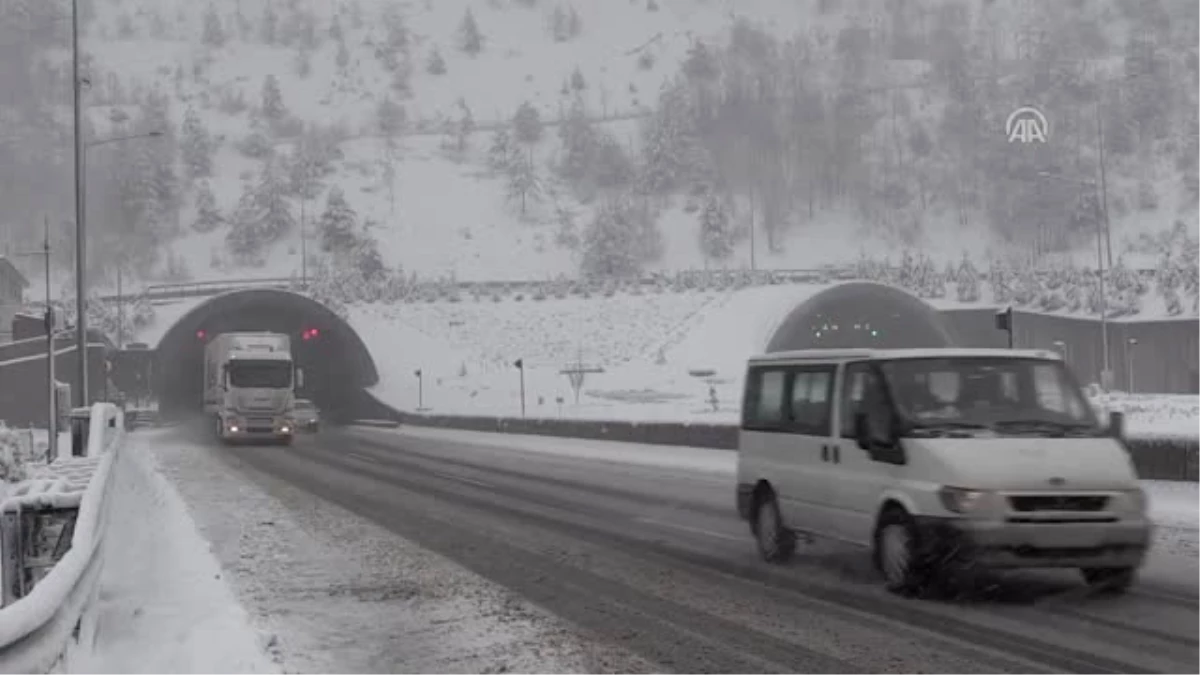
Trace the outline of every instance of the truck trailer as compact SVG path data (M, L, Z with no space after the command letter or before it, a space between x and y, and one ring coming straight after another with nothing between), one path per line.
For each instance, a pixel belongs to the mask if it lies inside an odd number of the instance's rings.
M289 335L269 332L234 332L216 335L205 347L204 371L204 407L214 426L217 437L222 443L245 440L270 440L286 445L292 442L294 432L293 413L296 387L302 386L303 374L293 363Z

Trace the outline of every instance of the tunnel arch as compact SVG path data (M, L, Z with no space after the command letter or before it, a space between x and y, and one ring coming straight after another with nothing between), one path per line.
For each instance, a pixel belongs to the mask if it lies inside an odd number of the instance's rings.
M922 300L898 288L873 282L849 282L821 291L795 306L776 327L767 345L766 352L774 352L805 349L870 347L881 348L930 348L953 346L955 341L946 321L936 309Z
M202 410L203 352L207 340L220 333L236 331L269 331L291 335L295 362L305 371L305 382L300 395L313 399L320 408L336 417L348 413L347 408L364 400L364 390L378 382L379 378L373 358L362 339L348 323L322 303L299 293L275 289L248 289L222 294L203 301L180 318L166 331L156 348L154 383L161 413L172 417ZM318 332L316 339L302 340L303 332L314 327Z

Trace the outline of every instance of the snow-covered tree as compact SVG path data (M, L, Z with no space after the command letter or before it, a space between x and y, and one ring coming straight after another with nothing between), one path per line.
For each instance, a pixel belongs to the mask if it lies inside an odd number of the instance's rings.
M336 186L329 191L325 210L320 219L318 226L321 250L330 253L344 253L353 250L357 239L356 235L357 227L357 215L347 202L343 191L340 187Z
M261 229L268 242L273 242L295 228L296 222L287 199L288 189L287 179L279 161L270 157L263 165L256 188L256 198L261 216Z
M483 49L483 38L476 21L473 12L468 8L460 24L458 32L459 44L461 50L469 55L474 56L478 55Z
M511 162L508 168L508 196L510 200L519 200L521 205L521 215L527 214L527 203L530 199L537 200L541 195L541 182L533 162L526 158L521 158Z
M383 136L390 139L401 133L405 126L407 119L405 108L389 96L385 95L380 101L376 110L377 127Z
M226 34L219 15L214 6L210 3L205 11L203 28L202 33L202 41L208 46L214 48L219 48L224 46L227 40Z
M710 194L703 208L700 212L700 244L706 260L724 261L732 255L733 251L734 236L728 211L722 199L717 194Z
M964 253L959 266L955 273L956 285L956 296L959 301L971 303L978 302L981 296L979 273L966 253Z
M507 128L499 127L494 131L487 155L488 167L495 171L507 171L513 159L514 149L510 133Z
M258 206L258 201L254 185L248 182L243 185L243 191L225 239L226 246L231 258L236 264L245 266L261 263L266 242L261 226L261 216Z
M617 278L638 276L646 262L661 254L662 239L653 218L649 216L642 200L623 195L606 199L599 207L593 220L584 232L582 243L582 271L587 277Z
M224 220L217 207L215 197L208 182L204 181L200 185L195 196L196 219L192 226L195 231L203 233L210 232L217 228Z
M213 142L208 132L200 121L198 114L194 108L189 108L186 113L182 129L181 152L186 174L190 180L212 176L212 164Z
M283 121L287 115L287 111L284 105L278 78L273 74L268 74L263 82L261 95L262 115L273 124Z
M703 155L698 139L692 107L686 90L678 86L672 86L665 90L660 98L659 107L643 127L641 190L646 193L663 193L677 188L690 178L698 174Z
M524 145L531 146L540 141L544 133L544 126L537 108L527 101L519 106L512 120L514 135L517 142Z
M475 132L475 124L472 112L465 99L460 98L456 105L459 112L459 117L454 123L454 149L457 154L462 155L468 149L470 137Z
M344 32L339 13L335 13L331 19L328 34L330 38L341 43L344 37Z
M339 73L343 76L347 76L350 63L350 53L344 41L338 41L338 45L335 57L335 62Z
M586 81L580 68L576 66L571 75L570 82L571 89L576 92L583 92L587 87Z
M426 69L428 73L436 76L443 75L447 72L447 68L445 60L441 53L439 48L435 45L431 51L427 62Z
M260 39L264 44L271 45L277 44L279 37L279 19L272 3L268 2L265 5L262 20L260 26Z

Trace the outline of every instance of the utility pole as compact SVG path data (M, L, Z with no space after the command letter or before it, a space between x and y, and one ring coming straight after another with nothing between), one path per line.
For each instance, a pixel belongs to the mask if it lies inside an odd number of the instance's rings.
M88 407L89 400L87 345L86 243L85 184L85 146L83 140L83 122L81 97L83 84L80 71L79 24L78 0L72 0L72 68L75 201L75 227L76 307L76 332L79 393L75 397L79 407Z
M53 462L58 455L58 409L57 400L54 316L51 301L51 253L49 219L44 217L44 243L43 247L45 276L45 306L44 319L47 343L48 412L47 428L48 432L47 463Z
M1113 266L1111 240L1111 227L1107 199L1105 140L1103 129L1102 118L1099 105L1097 105L1097 122L1098 144L1100 178L1101 200L1103 210L1105 231L1105 244L1108 268L1112 270Z
M117 268L117 311L118 315L117 338L117 350L123 349L123 338L124 316L122 286L122 266L119 264Z
M301 254L302 258L301 262L302 272L302 288L306 291L308 287L307 280L307 254L306 243L307 239L306 234L306 198L302 190L301 199L301 216L300 220L301 242Z

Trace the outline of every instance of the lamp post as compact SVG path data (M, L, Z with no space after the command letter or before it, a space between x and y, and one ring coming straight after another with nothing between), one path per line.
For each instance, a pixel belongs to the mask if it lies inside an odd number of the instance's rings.
M525 373L523 359L517 359L513 365L519 370L520 378L521 415L524 419L526 415L525 377Z
M1104 246L1109 220L1106 195L1100 186L1093 180L1062 176L1045 171L1039 171L1038 175L1045 178L1063 180L1091 187L1097 191L1096 216L1097 255L1102 347L1102 362L1101 385L1107 391L1111 386L1112 375L1109 350L1109 334L1107 316L1107 304L1105 284L1105 263Z
M1134 364L1133 360L1135 349L1138 343L1137 338L1128 338L1125 344L1125 348L1127 375L1127 383L1130 394L1135 393Z
M417 411L420 412L424 410L423 401L423 373L421 369L416 369L414 374L418 380L418 406Z
M83 84L78 75L78 56L77 13L73 8L73 37L75 89L74 97L75 117L76 220L76 331L79 393L76 399L81 407L85 407L90 403L88 376L87 341L87 322L86 317L87 301L86 288L87 284L86 265L86 153L89 148L133 140L161 137L165 133L160 130L108 138L84 143L82 139L80 90Z

